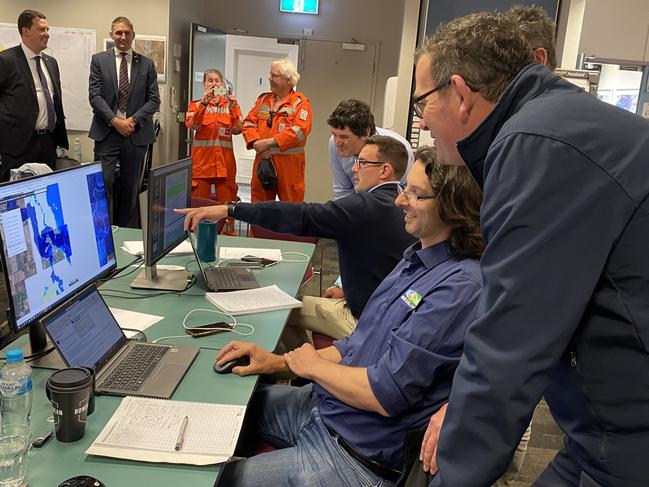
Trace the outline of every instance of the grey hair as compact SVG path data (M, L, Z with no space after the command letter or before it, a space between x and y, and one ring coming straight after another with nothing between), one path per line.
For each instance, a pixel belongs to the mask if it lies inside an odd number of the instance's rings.
M271 63L271 67L278 67L280 73L282 77L289 79L289 80L293 86L296 86L300 78L300 74L299 74L295 65L290 59L286 58L282 58Z
M460 75L471 89L478 92L486 99L493 102L497 100L511 80L527 65L533 62L533 55L520 30L512 19L504 15L487 12L481 12L462 17L439 26L433 35L427 38L415 54L417 62L423 56L429 56L431 61L431 75L435 85L439 85L448 82L452 75Z

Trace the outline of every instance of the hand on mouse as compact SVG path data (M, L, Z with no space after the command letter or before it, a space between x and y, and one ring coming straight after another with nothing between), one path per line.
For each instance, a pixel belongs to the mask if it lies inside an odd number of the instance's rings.
M264 374L287 370L283 357L272 353L260 347L256 344L246 342L232 341L222 348L217 355L216 360L217 364L221 365L237 358L248 355L251 363L247 366L238 366L233 368L232 372L238 375L243 376L258 374Z

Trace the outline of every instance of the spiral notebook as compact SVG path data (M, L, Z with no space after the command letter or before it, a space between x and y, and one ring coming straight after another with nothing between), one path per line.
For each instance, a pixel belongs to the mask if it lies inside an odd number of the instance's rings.
M245 406L179 401L126 396L118 408L86 453L94 455L157 463L172 463L198 465L207 465L225 462L233 455L246 410Z

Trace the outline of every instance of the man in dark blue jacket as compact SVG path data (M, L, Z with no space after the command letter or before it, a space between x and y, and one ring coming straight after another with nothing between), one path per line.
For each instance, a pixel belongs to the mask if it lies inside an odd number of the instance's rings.
M402 143L388 136L368 137L353 167L356 180L355 193L346 197L324 203L271 202L245 203L233 203L184 211L190 215L187 221L194 228L200 219L207 218L216 221L227 216L275 231L310 236L335 239L338 247L340 273L345 293L344 300L304 296L304 307L292 314L282 340L287 349L295 348L306 340L304 329L321 332L338 339L348 335L354 328L370 296L385 277L389 274L400 259L403 252L415 239L404 230L404 215L394 204L400 188L399 181L407 168L408 154Z
M640 487L649 485L647 454L649 450L649 280L649 162L649 124L641 118L601 102L532 61L531 53L517 26L505 16L482 13L461 18L439 28L418 52L414 108L434 138L441 162L467 165L483 190L481 228L487 246L481 261L484 286L477 319L468 329L463 357L456 373L438 444L434 428L429 428L428 453L437 448L436 461L439 471L430 486L488 486L503 473L540 397L544 394L552 413L566 435L565 446L534 485L543 487L580 486Z

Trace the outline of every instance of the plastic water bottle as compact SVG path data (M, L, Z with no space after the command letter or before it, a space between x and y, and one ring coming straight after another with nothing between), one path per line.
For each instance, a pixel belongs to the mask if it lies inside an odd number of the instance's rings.
M12 349L6 352L6 365L0 372L0 383L1 403L0 410L2 417L2 424L30 424L30 420L32 400L32 370L30 366L24 362L24 358L22 350L18 349Z
M79 138L75 138L73 149L73 154L75 159L81 163L83 162L82 155L81 143Z

